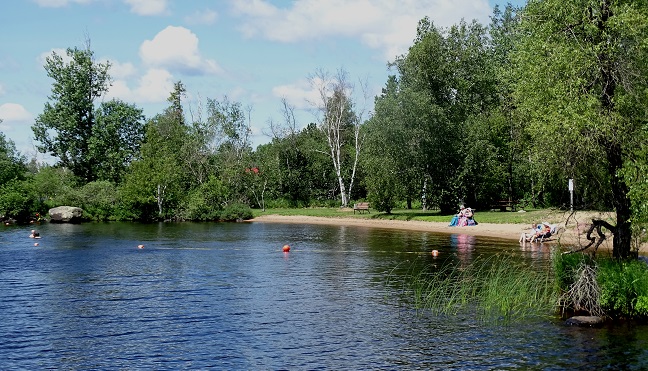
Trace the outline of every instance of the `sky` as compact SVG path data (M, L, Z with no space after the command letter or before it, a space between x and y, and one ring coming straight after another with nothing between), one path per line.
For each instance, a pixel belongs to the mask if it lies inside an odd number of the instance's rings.
M117 98L143 109L147 119L162 112L175 82L181 81L187 90L184 105L186 114L198 117L208 99L228 99L250 109L251 140L254 147L270 141L268 122L283 123L282 99L294 107L299 128L315 121L312 103L318 95L309 81L318 71L333 74L343 68L360 95L360 81L367 81L369 101L357 96L355 101L370 114L374 99L393 72L387 64L406 52L413 42L418 21L427 15L437 26L448 27L463 20L488 24L494 5L504 6L510 1L515 7L525 4L522 0L160 0L13 0L0 3L0 127L0 131L15 143L19 152L27 157L50 162L48 156L37 153L31 127L49 99L53 82L44 69L45 58L53 52L64 56L66 48L84 49L88 40L97 62L109 62L112 84L103 100Z

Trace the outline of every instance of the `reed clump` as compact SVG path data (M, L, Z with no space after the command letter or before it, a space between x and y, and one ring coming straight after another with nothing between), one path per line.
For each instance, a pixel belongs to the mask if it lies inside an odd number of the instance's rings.
M408 289L413 295L416 308L428 310L439 315L455 315L463 311L468 311L484 319L495 318L508 320L531 317L545 317L554 313L559 299L556 290L555 276L550 269L537 269L503 255L497 255L486 258L478 257L471 264L452 263L443 264L439 269L420 273L413 278Z

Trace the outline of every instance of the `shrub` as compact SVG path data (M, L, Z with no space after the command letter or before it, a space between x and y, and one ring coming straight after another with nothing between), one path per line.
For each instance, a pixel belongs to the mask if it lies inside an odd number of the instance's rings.
M627 318L648 317L648 267L644 262L637 260L629 260L601 259L599 262L598 281L601 288L601 305L610 317Z
M234 203L226 206L222 211L220 219L224 221L230 221L247 220L252 218L253 214L251 208L247 205L240 203Z
M84 185L79 192L82 202L81 206L87 214L88 218L96 220L108 220L114 218L114 213L118 197L117 196L117 189L115 185L108 181L95 181Z
M183 205L183 211L181 216L183 219L204 221L213 220L217 220L221 217L222 205L226 197L228 197L228 192L220 180L213 176L210 176L209 180L190 192Z
M588 255L582 254L562 254L557 249L552 257L552 261L556 278L556 282L558 286L558 289L565 292L569 290L570 288L578 278L578 272L582 265L587 264L595 264Z

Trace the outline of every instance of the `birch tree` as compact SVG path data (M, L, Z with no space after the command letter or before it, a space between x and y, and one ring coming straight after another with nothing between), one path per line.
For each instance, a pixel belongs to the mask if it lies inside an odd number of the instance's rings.
M347 71L341 68L333 75L320 69L310 77L310 82L318 95L317 100L311 103L314 108L315 115L319 129L324 133L328 148L328 155L331 159L339 187L342 207L347 207L354 184L357 168L364 139L361 128L364 118L365 110L354 111L354 103L353 99L355 86L349 80ZM366 83L360 82L363 93L364 102L367 102ZM350 158L347 157L346 150L347 146L352 148Z

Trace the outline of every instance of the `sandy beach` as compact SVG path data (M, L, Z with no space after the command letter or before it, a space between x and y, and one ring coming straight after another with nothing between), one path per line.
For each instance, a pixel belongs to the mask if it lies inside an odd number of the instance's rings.
M427 232L454 234L463 234L499 238L518 241L521 234L530 231L531 226L526 224L506 224L480 223L476 226L464 227L450 227L447 222L406 221L365 219L336 217L287 216L269 214L257 217L251 222L267 222L313 224L348 225L381 228L422 231ZM584 235L579 235L576 228L563 228L558 234L543 243L559 243L566 246L578 246L585 243ZM607 239L600 248L611 248L611 240Z

